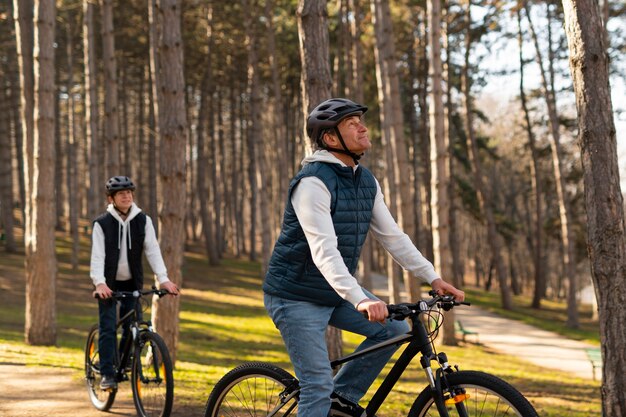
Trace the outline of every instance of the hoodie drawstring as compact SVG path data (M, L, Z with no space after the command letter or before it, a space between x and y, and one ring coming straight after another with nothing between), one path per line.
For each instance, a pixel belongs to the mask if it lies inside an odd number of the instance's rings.
M129 225L127 222L122 223L118 221L118 250L121 250L121 246L122 240L126 238L126 234L128 236L127 239L128 250L132 250L132 244L131 233Z

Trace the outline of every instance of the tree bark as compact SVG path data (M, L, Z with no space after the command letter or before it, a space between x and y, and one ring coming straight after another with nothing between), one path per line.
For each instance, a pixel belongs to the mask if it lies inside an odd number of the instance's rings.
M25 335L26 343L33 345L54 345L56 341L56 312L55 303L57 267L55 249L55 183L54 172L55 150L54 146L55 118L54 104L55 98L55 82L54 49L56 6L54 0L43 0L38 2L34 17L36 24L34 34L34 97L33 133L32 212L30 235L24 238L31 243L32 255L31 262L26 270L26 302Z
M84 70L85 97L84 101L85 111L85 124L89 161L89 166L87 196L87 210L89 219L93 219L97 216L100 197L102 194L102 186L103 178L99 155L100 141L98 129L98 101L97 84L95 31L94 26L94 16L95 0L83 0L83 36Z
M259 73L259 62L256 29L254 22L258 18L255 4L250 5L248 0L243 0L244 9L249 11L245 20L246 44L248 55L247 69L248 73L248 89L250 100L249 114L250 122L248 133L248 150L250 157L250 164L251 178L255 177L251 184L252 199L258 199L259 205L251 203L252 221L256 223L256 219L260 219L261 233L261 272L264 277L267 270L272 248L271 232L270 228L271 222L269 207L269 200L271 189L266 159L267 155L263 145L263 124L261 110L263 104L260 90ZM256 235L252 235L253 243L256 239ZM253 183L256 188L252 188Z
M77 160L78 152L78 145L76 139L76 113L73 89L74 80L73 77L74 55L73 34L75 20L68 17L67 28L67 43L66 48L68 64L68 72L67 87L68 97L67 106L68 118L67 139L68 137L66 154L67 162L66 166L67 174L67 192L68 207L69 229L72 242L71 261L72 269L75 271L78 267L79 245L80 241L78 227L78 223L80 196L78 178L79 173Z
M17 52L19 67L19 78L21 94L20 99L20 126L22 126L23 137L22 144L24 189L23 210L25 258L25 271L33 270L33 238L32 223L33 215L32 210L33 204L32 199L33 177L33 132L34 128L33 111L34 106L33 39L33 0L14 0L14 20L16 24L16 34Z
M201 85L200 98L197 126L197 186L198 198L200 206L200 215L202 223L202 229L204 237L205 249L210 265L219 265L218 245L216 243L213 226L213 219L209 212L208 207L209 198L206 178L208 161L205 150L205 126L207 122L208 103L211 99L214 88L212 69L213 37L213 13L212 6L209 4L207 12L207 42L208 46L207 57L205 64L205 71Z
M306 118L309 113L317 104L330 97L332 84L329 62L329 44L327 6L327 0L299 0L297 12L300 53L302 65L301 84L302 94L303 118L306 126ZM341 333L339 329L329 326L326 334L326 338L330 360L341 357L343 348ZM308 141L307 154L312 150L311 145Z
M113 23L113 0L102 0L102 5L101 9L102 17L102 32L103 50L105 94L105 109L104 132L106 147L106 178L116 175L127 175L120 172L120 132L118 106L117 61L115 55L115 35Z
M431 151L430 155L431 165L431 198L434 259L435 270L444 278L452 276L451 251L449 237L449 198L448 194L450 177L449 176L449 139L445 133L445 114L443 100L441 47L441 3L436 0L427 0L427 7L430 51L429 56L430 65L429 72L432 83L430 98L429 116Z
M182 268L185 238L184 219L186 200L185 196L186 186L186 152L187 128L185 94L185 85L183 71L183 47L181 33L181 12L180 3L176 0L157 0L155 12L158 12L157 39L158 65L155 65L159 95L159 130L161 147L159 176L161 181L163 198L159 212L159 220L161 224L161 247L168 272L169 279L179 287L183 285ZM174 363L176 358L179 330L178 321L180 302L178 297L165 297L158 303L153 303L154 321L159 333L167 344Z
M0 240L5 247L5 251L11 253L15 252L16 248L14 234L13 207L14 203L12 187L13 183L13 174L11 152L12 149L10 129L11 125L11 113L9 110L9 100L4 89L0 93L0 107L2 111L0 115L0 229L2 233Z
M503 309L508 310L512 309L512 297L501 252L503 247L502 236L498 233L494 213L492 191L485 185L482 165L478 147L474 132L473 119L473 111L471 91L471 81L469 57L472 45L471 30L471 0L467 4L467 15L465 40L465 59L462 77L462 89L464 97L465 111L465 118L468 154L470 164L473 168L474 184L478 197L479 203L487 224L488 239L499 285L502 305Z
M394 181L395 192L389 188L388 197L395 199L397 210L396 216L398 224L410 237L414 235L413 211L411 182L412 172L407 156L407 147L404 131L404 120L401 102L399 77L396 68L395 45L390 8L387 1L376 0L372 3L372 12L375 31L375 53L377 60L378 97L381 104L381 121L382 131L388 134L388 142L391 153L387 171L393 170L393 175L389 175ZM410 277L408 273L403 272L405 288L410 299L414 300L419 298L419 286L415 277Z
M300 52L302 65L301 80L303 119L306 126L306 117L315 106L324 100L329 99L331 94L332 80L330 73L329 56L329 46L327 0L300 0L297 11ZM310 143L307 149L307 153L311 153Z
M609 60L603 34L603 28L596 2L591 0L563 0L566 33L568 38L570 70L572 75L578 114L578 137L581 153L585 190L585 203L587 215L588 247L592 276L598 298L600 333L603 360L602 393L603 417L620 417L626 415L626 375L623 371L626 367L626 351L623 347L626 343L626 308L624 304L624 289L626 285L626 228L624 220L624 207L619 177L616 136L609 80Z
M160 150L159 146L160 130L160 104L162 100L159 81L160 77L159 71L160 61L158 49L160 32L159 25L161 25L157 9L157 0L148 0L149 42L149 65L150 87L149 102L149 122L150 128L148 158L148 169L149 187L150 195L149 199L148 212L156 217L158 210L159 180L158 182L159 160L158 155ZM155 222L155 226L157 233L159 232L160 222Z
M536 51L536 55L540 71L541 79L548 112L552 139L551 143L553 167L559 207L559 214L561 225L561 235L563 250L564 275L569 280L568 299L568 313L567 326L577 328L579 324L576 296L577 288L574 243L574 238L571 228L571 208L566 193L562 159L562 150L560 142L559 121L555 93L547 77L537 36L531 17L528 4L525 3L526 14Z
M535 196L535 207L534 226L532 236L532 243L531 247L532 251L534 270L534 287L532 303L532 307L537 309L540 308L542 299L545 295L547 282L544 270L542 246L543 244L543 212L541 203L541 199L543 194L543 185L541 176L539 156L535 136L532 129L524 84L525 78L525 61L523 55L523 34L521 24L521 10L522 6L521 1L517 8L518 30L519 58L520 64L520 96L522 108L524 115L525 129L528 137L532 160L531 171L531 180L533 192Z

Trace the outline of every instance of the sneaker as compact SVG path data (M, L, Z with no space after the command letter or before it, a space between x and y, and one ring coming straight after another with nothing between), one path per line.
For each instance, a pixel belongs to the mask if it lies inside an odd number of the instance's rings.
M103 375L100 384L100 389L105 390L113 390L117 389L117 382L114 376Z
M364 415L365 409L357 404L345 399L334 393L331 396L331 408L329 413L329 417L360 417Z

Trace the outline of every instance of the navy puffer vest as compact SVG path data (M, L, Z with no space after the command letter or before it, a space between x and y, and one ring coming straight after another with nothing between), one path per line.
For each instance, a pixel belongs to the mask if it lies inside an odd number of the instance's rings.
M104 272L107 286L115 291L115 282L120 254L119 243L119 223L117 219L107 212L97 218L95 222L99 223L104 233L105 239L105 259ZM129 267L134 284L138 290L143 288L143 273L142 258L145 235L146 216L142 211L129 222L130 234L131 242L128 241L128 233L125 237L127 240L127 255Z
M302 178L314 176L323 181L331 195L331 215L338 241L338 247L345 264L352 275L356 270L361 250L369 229L377 189L374 177L367 169L360 167L355 171L350 167L343 167L337 164L318 162L314 162L304 166L291 182L289 190L281 233L275 245L263 286L264 292L287 299L312 302L332 306L337 305L343 300L328 283L313 262L310 248L291 202L291 196L294 188Z

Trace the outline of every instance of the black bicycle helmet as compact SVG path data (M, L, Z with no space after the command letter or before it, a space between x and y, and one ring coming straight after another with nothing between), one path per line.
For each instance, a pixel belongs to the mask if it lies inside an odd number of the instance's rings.
M352 115L363 115L368 109L367 107L356 103L348 99L342 98L331 98L317 105L310 113L307 119L307 133L310 139L320 147L325 147L321 140L325 130L335 128L345 118Z
M114 176L109 179L106 184L106 191L108 196L113 196L116 192L124 190L129 190L134 191L136 187L130 178L126 176Z

